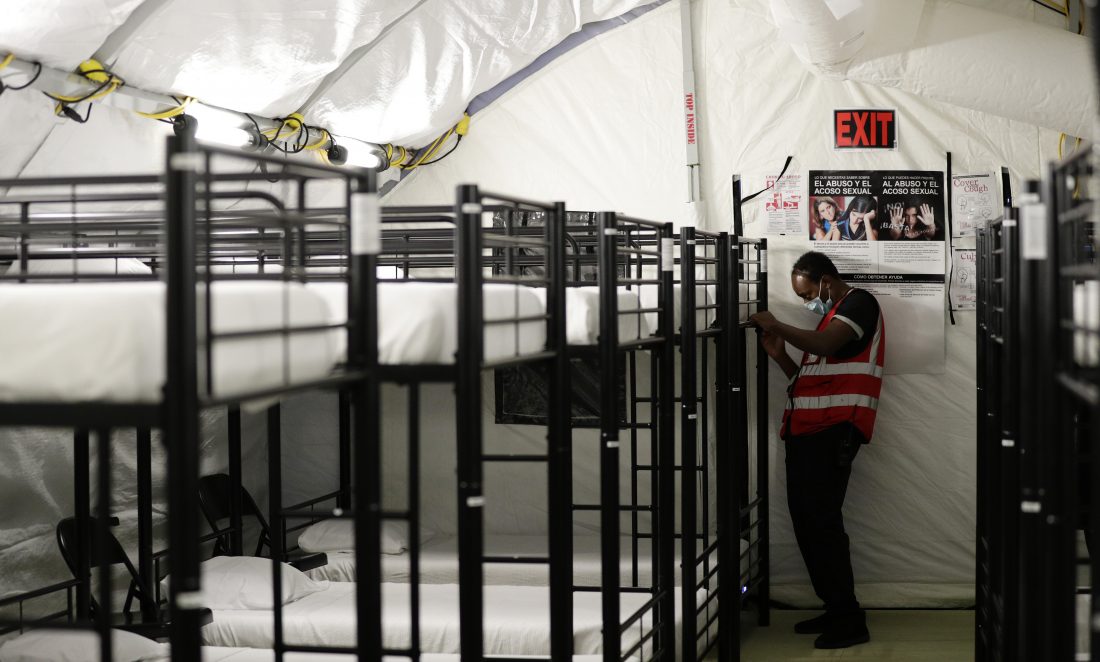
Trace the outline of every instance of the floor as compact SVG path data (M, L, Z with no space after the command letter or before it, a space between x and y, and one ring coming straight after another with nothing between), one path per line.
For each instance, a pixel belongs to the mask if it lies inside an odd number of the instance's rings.
M794 622L814 616L819 612L773 610L771 627L764 628L748 625L741 647L741 661L746 662L804 662L828 659L911 662L967 662L973 660L973 611L872 610L868 612L868 624L871 635L870 643L840 650L817 650L813 648L814 635L798 635L793 632Z

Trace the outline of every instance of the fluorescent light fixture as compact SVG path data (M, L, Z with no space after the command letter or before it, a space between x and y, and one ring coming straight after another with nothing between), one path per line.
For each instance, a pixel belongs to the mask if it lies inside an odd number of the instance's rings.
M199 122L195 136L198 141L210 142L232 147L247 147L253 145L253 135L245 129L221 126L211 126Z
M193 121L189 124L194 127L196 140L232 147L245 148L256 148L261 146L262 141L256 129L244 115L194 102L185 113Z
M386 155L382 148L376 145L351 139L341 138L339 146L346 151L345 164L380 171L389 166Z

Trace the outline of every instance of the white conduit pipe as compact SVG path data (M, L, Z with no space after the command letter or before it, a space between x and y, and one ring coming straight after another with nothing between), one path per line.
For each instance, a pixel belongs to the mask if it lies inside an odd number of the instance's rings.
M771 0L772 16L782 36L811 70L823 76L894 88L934 100L1093 140L1100 138L1095 121L1098 107L1088 39L1079 35L947 0Z

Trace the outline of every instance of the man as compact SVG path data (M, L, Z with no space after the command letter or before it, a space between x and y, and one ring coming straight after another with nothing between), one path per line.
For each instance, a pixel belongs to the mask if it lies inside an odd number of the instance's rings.
M853 460L860 447L871 439L883 374L885 346L885 327L878 303L870 293L845 284L829 257L817 252L807 252L796 261L791 274L791 286L809 309L824 317L814 331L779 322L770 312L755 313L750 320L761 329L764 348L791 380L780 436L785 440L788 503L796 538L816 594L824 602L826 613L795 625L796 633L817 633L816 648L842 648L870 641L865 616L855 596L848 537L844 530L842 508ZM799 367L786 352L787 342L805 353Z

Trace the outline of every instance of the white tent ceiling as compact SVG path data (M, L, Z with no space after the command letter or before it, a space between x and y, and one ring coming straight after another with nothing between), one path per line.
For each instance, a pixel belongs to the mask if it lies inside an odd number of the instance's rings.
M0 48L68 70L94 54L130 84L150 91L191 96L213 105L275 117L302 110L308 121L363 140L419 145L457 122L470 99L518 71L584 24L617 16L652 0L234 0L146 0L144 8L139 0L40 0L24 2L0 26Z

